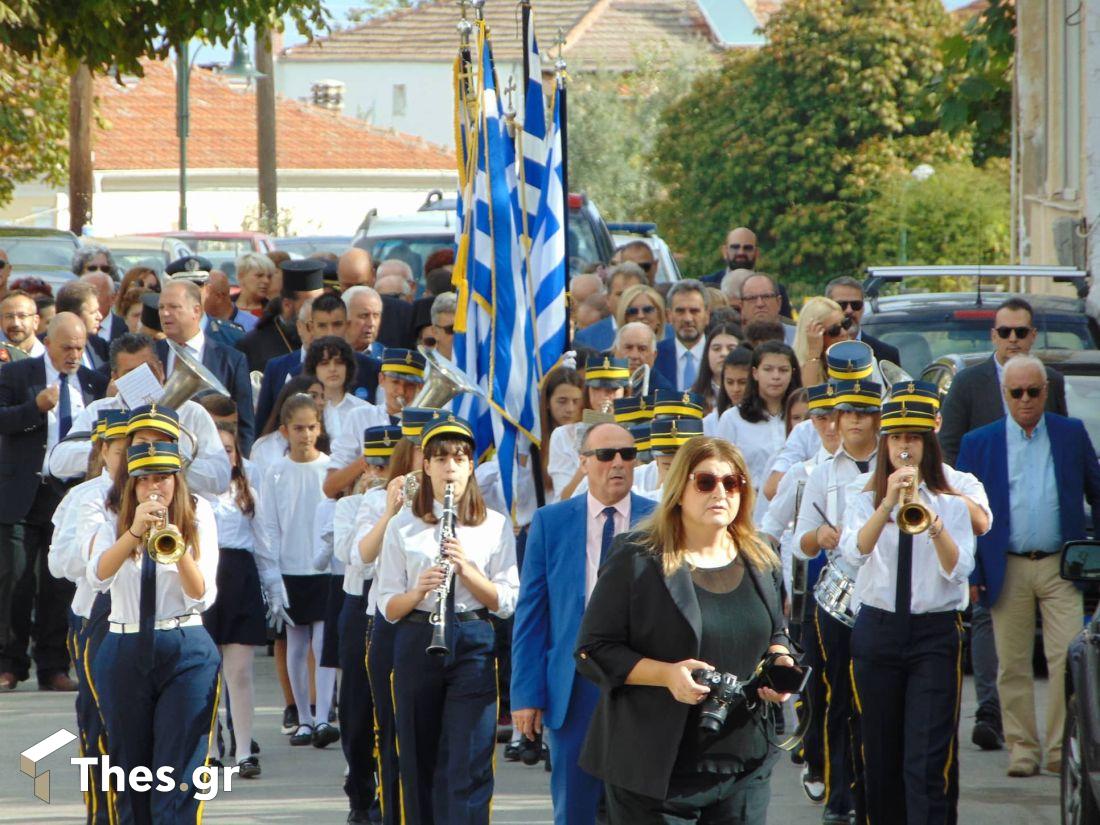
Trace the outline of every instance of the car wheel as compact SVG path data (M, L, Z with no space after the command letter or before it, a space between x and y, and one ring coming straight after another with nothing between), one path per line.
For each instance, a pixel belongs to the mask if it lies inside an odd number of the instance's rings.
M1100 825L1100 813L1089 783L1083 750L1080 746L1076 702L1076 697L1070 697L1067 702L1066 716L1063 734L1061 780L1061 825Z

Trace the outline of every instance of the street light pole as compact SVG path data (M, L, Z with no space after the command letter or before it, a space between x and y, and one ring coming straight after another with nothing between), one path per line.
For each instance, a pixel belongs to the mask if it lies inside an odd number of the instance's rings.
M177 46L177 133L179 141L179 201L178 230L187 231L187 144L189 133L189 76L190 72L189 43L185 41Z

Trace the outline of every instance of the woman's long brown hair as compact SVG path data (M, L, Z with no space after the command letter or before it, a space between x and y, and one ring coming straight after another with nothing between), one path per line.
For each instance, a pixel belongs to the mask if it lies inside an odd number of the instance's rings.
M741 452L726 440L712 437L699 436L691 439L678 450L666 477L661 500L650 516L638 526L642 544L661 561L665 576L671 575L683 566L686 549L684 545L685 537L680 502L694 468L704 460L715 459L731 464L735 474L743 475L745 481L741 489L738 513L727 529L739 553L755 570L769 570L779 566L778 556L758 537L752 518L755 502L753 483Z
M236 423L225 421L216 421L216 430L226 433L232 437L238 460L236 465L231 465L231 471L230 486L233 491L235 503L240 511L251 519L255 513L255 502L247 479L244 475L238 430Z
M475 526L485 522L487 509L472 469L471 474L464 493L456 503L457 519L460 524ZM432 457L446 455L466 455L473 467L473 446L465 439L440 437L431 441L424 453L424 462L429 461ZM428 524L434 524L438 521L433 511L434 494L431 480L427 472L422 472L420 485L412 507L413 513Z
M385 480L387 486L395 478L406 475L418 469L414 463L415 444L407 438L402 438L396 445L387 465Z
M918 470L919 478L932 492L955 495L959 494L949 484L943 471L943 457L937 436L933 431L921 432L923 446L922 457ZM886 496L888 478L897 468L893 467L889 455L888 440L889 434L883 432L880 436L875 469L865 488L874 492L874 507L878 507Z
M182 472L176 474L174 498L168 508L168 523L175 526L182 534L185 545L193 550L194 559L199 560L201 549L199 543L195 512L195 503ZM108 510L117 513L116 538L120 538L131 526L137 505L136 490L137 477L128 476L124 462L115 478L106 500ZM143 541L134 552L136 558L145 550Z

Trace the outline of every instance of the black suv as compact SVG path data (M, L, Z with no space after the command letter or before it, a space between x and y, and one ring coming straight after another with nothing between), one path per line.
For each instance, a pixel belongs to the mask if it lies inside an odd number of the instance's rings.
M986 267L957 266L914 267L878 267L869 269L864 291L868 305L861 325L868 333L897 347L901 356L901 366L911 375L917 376L930 364L944 355L991 351L990 329L999 304L1016 293L992 290L995 286L1003 290L1007 279L1027 277L1072 284L1076 288L1077 298L1042 294L1025 294L1034 311L1034 323L1039 332L1035 347L1046 350L1091 350L1100 347L1100 326L1086 314L1084 299L1088 291L1088 276L1082 271L1059 267L996 266ZM924 292L912 291L897 295L882 295L885 287L915 278L926 279L945 277L975 279L974 292Z

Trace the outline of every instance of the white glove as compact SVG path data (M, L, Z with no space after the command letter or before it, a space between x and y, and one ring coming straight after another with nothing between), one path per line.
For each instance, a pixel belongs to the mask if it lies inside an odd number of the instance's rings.
M264 594L267 605L267 624L280 634L285 627L294 627L295 624L288 615L289 600L284 581L271 582Z
M570 350L563 353L559 363L561 367L573 370L577 370L577 354L575 350Z

